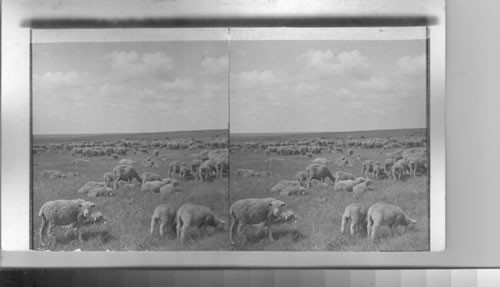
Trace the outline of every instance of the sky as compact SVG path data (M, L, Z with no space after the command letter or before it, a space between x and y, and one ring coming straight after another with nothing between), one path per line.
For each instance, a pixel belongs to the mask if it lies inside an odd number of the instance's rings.
M184 130L228 129L228 58L227 41L172 41L167 42L47 43L33 44L32 58L33 92L33 134L133 133L138 132L158 132Z
M232 41L230 45L231 50L230 87L231 98L230 105L231 133L302 132L325 132L384 129L426 128L426 47L425 40L378 40L354 41L346 40L324 41L303 41Z

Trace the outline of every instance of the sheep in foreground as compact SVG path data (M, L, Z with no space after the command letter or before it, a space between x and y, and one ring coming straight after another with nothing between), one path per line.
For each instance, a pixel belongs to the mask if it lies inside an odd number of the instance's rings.
M53 228L56 226L70 226L66 233L66 237L72 229L76 229L79 241L83 241L81 236L80 227L83 225L90 215L95 205L94 203L80 199L76 199L74 200L60 200L48 201L42 205L38 214L42 219L42 223L40 231L40 241L43 246L44 244L44 238L48 232L49 240L53 238Z
M113 189L109 187L103 186L105 187L96 187L87 192L87 196L90 197L110 197L114 196Z
M142 179L137 172L134 167L127 165L118 165L113 168L113 173L115 177L113 187L116 191L117 185L119 180L128 181L130 184L134 178L135 179L140 183L142 183Z
M291 180L282 180L280 181L272 187L271 186L270 192L274 193L278 193L280 192L287 187L294 186L298 186L298 185L297 181Z
M341 233L345 235L346 228L350 221L350 235L354 235L361 232L365 230L367 221L366 222L367 210L367 206L361 203L353 203L346 207L342 217L341 229Z
M309 188L311 187L311 181L312 179L316 179L320 180L324 182L326 178L329 178L334 184L336 181L335 177L331 174L330 170L324 165L318 164L310 164L306 169L306 170L308 177L306 186Z
M341 180L354 180L355 178L353 174L351 173L346 172L342 171L337 171L334 176L335 177L337 182Z
M153 181L145 182L141 187L141 191L143 192L147 192L160 193L160 191L161 187L168 184L172 182L173 181L169 178L165 178L167 179L163 179L160 181Z
M334 191L339 191L352 192L354 187L355 186L365 181L365 179L360 177L361 178L357 178L354 180L346 180L338 181L334 188Z
M305 187L301 186L288 186L281 190L280 193L281 196L286 196L303 195L307 195L307 191Z
M300 171L296 173L296 179L299 185L305 187L307 182L308 175L307 172L303 171Z
M160 236L164 237L164 234L175 230L176 226L176 210L174 206L169 204L161 204L156 207L153 213L151 220L150 234L153 235L156 224L159 224L159 232Z
M78 192L76 193L87 193L91 190L98 187L104 187L106 183L102 182L91 181L86 183L76 191Z
M237 228L237 233L240 238L243 235L242 230L245 225L264 223L267 228L268 237L270 241L273 241L271 227L276 218L279 217L283 209L286 205L286 203L280 200L273 198L249 198L239 200L233 203L230 209L231 226L230 229L230 240L232 244L234 244L233 235L236 228Z
M147 183L145 182L157 181L161 181L162 179L163 178L159 175L154 173L148 172L144 172L142 175L142 184Z
M398 206L390 204L382 203L375 203L368 209L367 214L367 230L368 236L373 242L375 239L377 230L381 226L387 226L392 229L400 225L405 226L411 225L414 226L417 221L411 218Z
M371 190L373 189L369 186L373 183L371 179L366 179L366 181L355 185L353 188L353 192L356 194L359 194L364 193L369 190Z
M194 204L187 203L183 205L177 210L176 219L177 227L176 225L177 238L181 240L181 244L185 242L185 235L187 228L192 227L196 227L199 229L209 226L212 226L219 230L223 230L226 224L226 222L220 218L208 207Z

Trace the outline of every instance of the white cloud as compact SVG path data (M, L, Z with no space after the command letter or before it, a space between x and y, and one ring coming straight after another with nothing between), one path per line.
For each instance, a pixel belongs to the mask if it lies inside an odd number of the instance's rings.
M33 79L34 90L41 91L39 90L53 89L68 88L81 86L87 83L89 79L89 74L75 71L62 72L58 71L56 72L47 72L41 75L37 74L34 74Z
M426 59L425 55L420 55L418 56L413 57L405 56L400 58L397 63L399 68L402 73L409 74L417 74L425 72L426 64Z
M120 51L114 50L113 52L105 56L105 58L110 60L112 69L120 75L133 76L135 77L140 76L150 76L154 75L163 76L174 68L173 60L162 52L146 53L141 56L134 51L126 52L128 51Z
M298 60L305 60L306 68L321 75L343 75L347 74L351 76L364 77L369 73L370 65L367 57L364 56L357 50L335 54L330 50L323 51L321 50L315 50L311 49L306 52L299 55Z
M176 78L175 80L171 81L164 81L159 85L165 90L171 92L188 92L194 90L195 86L195 84L193 80L189 78Z
M235 75L232 79L234 81L234 85L240 87L251 88L267 86L270 86L278 84L283 84L286 80L287 76L285 72L281 71L264 70L260 71L256 70L247 71L241 72Z
M296 93L300 95L309 95L315 93L319 91L320 87L316 84L305 82L300 82L295 89Z
M217 58L211 57L206 57L202 60L201 64L203 71L203 73L211 75L215 75L222 74L222 75L227 74L229 67L229 65L228 56L225 56Z
M382 91L385 90L390 89L390 83L387 78L383 77L371 77L370 79L366 80L359 81L357 84L360 88L368 90Z

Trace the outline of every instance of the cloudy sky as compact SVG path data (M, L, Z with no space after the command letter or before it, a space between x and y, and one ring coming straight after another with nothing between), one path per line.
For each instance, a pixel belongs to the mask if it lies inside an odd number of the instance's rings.
M125 132L156 132L182 130L225 129L228 125L228 58L227 41L180 41L175 42L49 43L33 44L33 134L120 133Z
M425 40L393 40L389 41L231 41L231 75L230 88L231 94L230 111L231 133L340 131L411 128L424 128L426 124Z

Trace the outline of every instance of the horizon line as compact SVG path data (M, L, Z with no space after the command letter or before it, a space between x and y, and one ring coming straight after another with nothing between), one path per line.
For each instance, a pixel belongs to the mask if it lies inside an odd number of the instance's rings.
M87 133L39 133L37 134L33 133L32 136L71 136L98 135L110 135L131 134L146 134L167 133L185 132L210 131L222 131L227 130L229 129L219 128L216 128L212 129L207 129L185 130L177 130L165 131L143 132L108 132L110 133L101 132L91 133L93 132Z
M397 130L402 130L423 129L427 129L427 127L414 127L410 128L397 128L379 129L359 130L354 130L334 131L308 131L288 132L235 132L229 133L235 135L242 134L240 135L249 134L291 134L312 133L339 133L360 132L378 131Z

